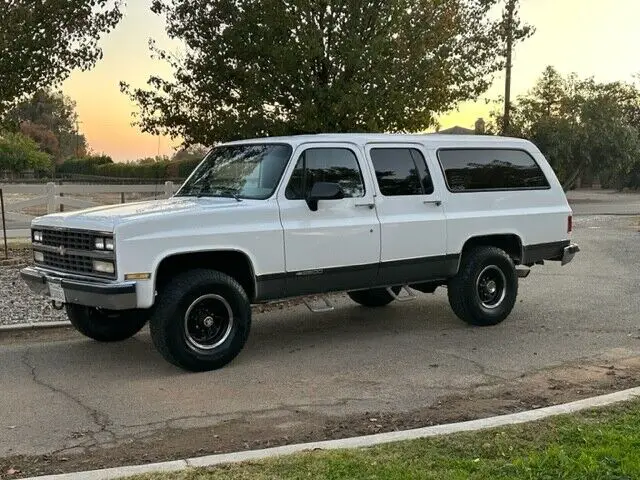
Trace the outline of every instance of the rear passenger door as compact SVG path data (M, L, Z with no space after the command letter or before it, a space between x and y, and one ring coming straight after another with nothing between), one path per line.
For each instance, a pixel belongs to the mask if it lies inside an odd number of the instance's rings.
M438 191L438 185L431 177L432 168L428 163L428 157L422 146L413 144L368 144L365 150L375 171L377 186L376 210L381 224L381 262L378 278L379 284L400 284L444 278L449 275L454 262L446 257L446 230L444 210L442 204L442 192Z

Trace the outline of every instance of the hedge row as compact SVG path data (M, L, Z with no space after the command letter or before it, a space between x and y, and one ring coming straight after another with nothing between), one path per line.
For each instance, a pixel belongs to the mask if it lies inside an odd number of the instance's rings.
M56 173L63 175L89 175L105 177L122 178L156 179L175 178L186 178L195 168L199 163L201 159L191 159L173 162L169 161L163 161L144 163L115 163L108 157L103 156L99 157L89 157L85 159L71 159L66 161L56 168Z

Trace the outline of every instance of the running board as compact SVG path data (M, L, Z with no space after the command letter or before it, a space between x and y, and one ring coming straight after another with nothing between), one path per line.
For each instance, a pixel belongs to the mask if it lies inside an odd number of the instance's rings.
M396 301L403 302L411 301L417 298L416 294L406 285L403 285L397 295L394 291L392 287L388 287L386 290ZM401 296L400 294L403 290L406 294Z
M308 309L313 313L322 313L331 311L335 310L335 306L331 302L327 296L323 295L324 296L320 296L321 300L324 302L324 306L316 307L312 305L309 297L304 297L303 302Z

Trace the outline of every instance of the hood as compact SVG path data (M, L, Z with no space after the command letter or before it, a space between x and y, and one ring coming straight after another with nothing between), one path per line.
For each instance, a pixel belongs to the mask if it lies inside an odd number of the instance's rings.
M155 216L172 216L187 212L193 212L199 210L209 210L237 208L248 202L238 202L233 198L189 197L174 197L169 199L146 201L132 203L100 206L82 210L50 214L34 219L32 223L32 227L53 227L72 228L113 232L118 225L142 219L149 219Z

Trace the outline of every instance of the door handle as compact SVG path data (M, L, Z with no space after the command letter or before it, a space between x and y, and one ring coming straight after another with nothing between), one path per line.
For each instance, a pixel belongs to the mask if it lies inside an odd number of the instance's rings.
M375 203L371 202L367 202L363 203L355 203L355 206L358 207L369 207L367 208L372 209L375 207Z
M422 202L425 204L432 204L436 206L440 206L442 205L442 201L438 200L426 200Z

